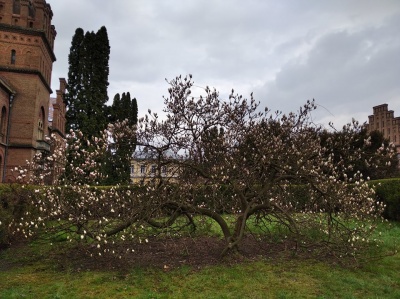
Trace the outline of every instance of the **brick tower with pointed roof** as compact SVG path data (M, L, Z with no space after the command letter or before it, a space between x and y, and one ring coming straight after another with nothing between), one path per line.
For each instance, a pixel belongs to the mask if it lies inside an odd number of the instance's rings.
M56 59L53 51L56 34L55 28L51 23L53 15L50 5L44 0L0 0L0 107L1 113L0 126L0 165L1 177L0 181L5 182L13 180L10 170L18 166L25 165L26 161L31 161L34 155L39 151L49 151L51 146L45 141L49 133L49 109L51 89L51 77L53 63ZM51 124L60 136L64 134L65 120L64 127L61 113L64 108L59 98L65 90L65 79L60 83L60 91L57 91L57 127Z

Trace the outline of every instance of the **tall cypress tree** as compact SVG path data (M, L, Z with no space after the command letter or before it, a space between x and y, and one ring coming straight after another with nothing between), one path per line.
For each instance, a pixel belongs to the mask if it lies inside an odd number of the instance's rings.
M106 128L108 122L122 121L128 118L128 125L132 126L137 123L138 108L136 99L131 99L130 93L123 93L122 97L118 94L114 97L114 101L111 107L105 106L108 99L107 92L108 84L110 47L106 28L103 26L96 33L92 32L85 32L80 28L76 29L71 45L69 57L68 92L65 97L65 102L67 106L67 112L66 116L67 120L66 129L80 130L85 137L89 138L100 135L100 132ZM124 138L116 140L111 146L103 159L103 172L109 176L103 183L109 184L122 183L128 183L130 178L129 176L130 160L135 148L135 140L131 140Z
M137 102L136 98L131 99L131 96L129 92L125 93L122 93L122 97L118 92L114 97L112 105L110 108L109 117L109 122L123 121L123 120L127 119L130 126L137 124L138 110Z
M135 150L135 140L127 138L115 138L114 142L110 148L104 170L108 175L108 177L104 184L116 184L114 183L127 184L130 180L130 162L132 155ZM130 126L137 124L138 110L137 102L136 98L131 99L130 93L128 92L121 95L117 93L114 97L112 106L110 107L109 122L123 121L127 119L127 125Z
M76 30L71 43L70 53L68 57L69 64L68 81L68 92L69 93L65 94L64 100L67 107L66 116L67 121L66 125L67 133L70 129L75 130L79 129L77 118L77 110L78 112L81 108L82 75L82 66L80 62L82 56L82 45L84 38L84 31L80 28L76 29Z
M96 33L87 31L85 35L80 27L77 29L73 38L69 56L68 93L65 97L65 101L67 105L67 117L66 129L81 130L86 137L97 136L106 128L107 120L105 112L108 99L107 91L108 85L110 47L106 28L103 26Z
M107 93L109 69L109 62L110 49L106 27L101 27L97 33L91 32L84 33L83 28L77 28L72 39L69 57L69 67L67 87L68 92L64 98L67 110L66 115L66 127L67 133L70 129L82 131L84 137L89 139L94 136L99 136L106 127L107 123L106 110L106 103L108 99ZM79 165L83 162L72 158L71 154L67 152L66 176L70 175L74 166ZM82 146L88 147L86 144ZM84 148L89 150L91 148Z

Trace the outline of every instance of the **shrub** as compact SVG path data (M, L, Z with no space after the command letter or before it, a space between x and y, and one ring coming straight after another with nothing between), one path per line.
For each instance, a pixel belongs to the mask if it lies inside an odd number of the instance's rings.
M0 248L8 246L16 237L16 235L13 235L10 226L14 219L19 219L23 218L24 214L33 209L29 205L29 200L33 189L30 187L24 187L20 185L15 184L9 185L0 185Z
M386 206L384 210L383 216L388 220L400 221L400 179L393 179L377 180L370 183L376 186L376 196L377 200L383 202Z

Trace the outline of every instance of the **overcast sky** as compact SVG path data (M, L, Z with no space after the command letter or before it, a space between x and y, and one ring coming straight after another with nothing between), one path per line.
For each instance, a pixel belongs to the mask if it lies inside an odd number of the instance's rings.
M52 89L58 89L58 77L68 77L68 56L72 38L77 27L86 31L97 31L103 24L107 28L111 49L110 59L109 96L111 101L116 93L129 92L138 99L139 115L143 115L149 108L156 112L163 109L163 95L167 95L168 86L164 78L171 79L178 75L192 74L196 85L216 87L224 98L232 89L246 97L253 91L255 99L272 110L295 111L308 100L314 98L320 107L314 115L315 122L326 124L331 120L339 127L355 118L361 122L367 121L373 106L385 103L400 117L400 0L179 0L68 0L46 0L51 6L54 14L52 22L56 28L55 52L57 59L53 66Z

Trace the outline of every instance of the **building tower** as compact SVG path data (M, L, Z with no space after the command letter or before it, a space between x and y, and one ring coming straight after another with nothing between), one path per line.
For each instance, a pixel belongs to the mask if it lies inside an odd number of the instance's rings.
M50 103L52 65L56 59L53 50L56 33L55 28L51 23L53 15L50 5L44 0L0 0L0 107L1 113L0 126L0 152L1 182L11 181L13 177L9 171L15 167L25 165L27 160L31 161L34 155L39 151L49 151L50 147L45 138L49 133L49 111ZM53 122L53 129L62 135L64 131L63 126L55 127ZM65 85L65 80L61 82L60 92L64 93ZM62 118L57 114L57 124L62 125ZM61 100L57 100L57 113L63 108L59 106Z
M394 110L388 110L388 104L381 104L373 107L373 114L368 117L368 121L367 128L369 132L376 131L382 132L383 136L395 145L398 158L400 162L400 117L394 117Z

